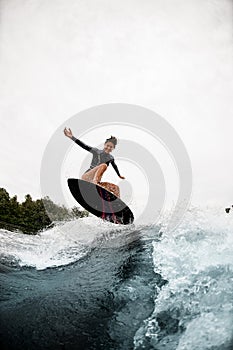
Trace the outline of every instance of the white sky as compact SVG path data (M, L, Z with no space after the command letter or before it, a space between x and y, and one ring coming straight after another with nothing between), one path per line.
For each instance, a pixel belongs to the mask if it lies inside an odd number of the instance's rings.
M151 109L166 119L176 130L185 144L192 162L194 185L192 199L193 203L219 203L225 205L233 204L233 164L232 160L233 104L233 2L229 0L102 0L58 0L54 1L28 0L1 0L0 39L0 159L1 187L5 187L12 197L15 193L21 201L28 192L35 198L40 198L40 166L44 150L49 140L55 131L66 119L82 110L96 105L115 102L137 104ZM99 138L93 136L91 145L99 144ZM118 165L124 176L124 162Z

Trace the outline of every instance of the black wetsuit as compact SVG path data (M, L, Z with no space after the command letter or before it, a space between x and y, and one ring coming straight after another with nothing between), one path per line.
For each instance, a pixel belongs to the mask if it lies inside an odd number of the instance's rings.
M119 172L118 168L115 162L114 158L111 154L107 153L103 150L101 150L97 148L86 145L85 143L78 139L73 136L72 135L72 140L80 146L86 150L92 153L93 155L92 161L89 169L86 170L85 173L96 166L102 163L106 163L107 165L108 166L110 162L118 175L119 176L121 176Z

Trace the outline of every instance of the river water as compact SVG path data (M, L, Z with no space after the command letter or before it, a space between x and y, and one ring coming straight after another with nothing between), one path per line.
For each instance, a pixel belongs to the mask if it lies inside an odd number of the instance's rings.
M172 232L166 232L166 221L156 225L140 225L120 226L105 222L92 216L74 221L61 223L36 235L27 235L0 229L1 243L1 341L3 349L65 349L69 350L90 349L128 349L205 350L233 350L233 216L224 212L223 208L210 207L202 208L192 207L186 213L180 226Z

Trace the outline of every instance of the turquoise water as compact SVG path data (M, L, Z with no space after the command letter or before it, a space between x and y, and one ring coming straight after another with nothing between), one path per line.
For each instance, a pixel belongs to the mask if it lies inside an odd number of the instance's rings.
M3 230L0 231L2 245L1 260L1 340L4 349L168 349L199 349L231 350L233 345L233 218L220 208L191 208L186 214L180 226L173 232L166 232L166 219L157 225L122 227L103 222L99 219L92 217L61 224L36 236L28 236Z

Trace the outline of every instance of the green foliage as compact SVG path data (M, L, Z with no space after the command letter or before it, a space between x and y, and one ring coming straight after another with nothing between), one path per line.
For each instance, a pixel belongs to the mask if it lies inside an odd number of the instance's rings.
M60 206L56 204L47 196L42 199L33 200L30 194L26 194L24 202L19 203L16 195L11 198L8 193L4 188L0 188L0 228L4 228L10 230L14 230L18 229L24 233L33 234L49 226L53 226L55 221L61 221L84 217L89 215L89 212L85 210L80 210L77 206L70 209L66 208L64 205Z
M89 215L89 212L86 210L82 210L82 211L78 208L77 207L73 207L71 210L72 216L78 218L82 218Z

